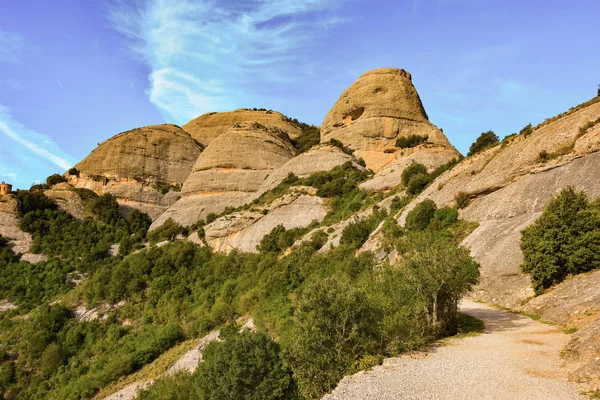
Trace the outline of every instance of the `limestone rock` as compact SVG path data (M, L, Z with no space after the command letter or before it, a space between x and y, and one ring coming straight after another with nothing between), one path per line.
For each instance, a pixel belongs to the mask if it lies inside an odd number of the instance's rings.
M190 225L212 213L220 214L227 207L235 207L245 204L250 195L256 192L272 172L294 157L295 150L286 133L277 127L264 126L256 122L245 122L237 125L213 141L205 150L198 159L191 174L184 184L180 199L153 223L151 229L155 229L170 218L181 225Z
M48 258L41 254L33 254L28 252L33 240L30 234L21 230L19 226L19 204L17 198L13 195L0 196L0 234L7 239L14 253L22 253L22 260L32 263L44 261Z
M346 154L337 147L325 144L320 144L301 154L291 159L279 168L271 173L263 182L257 192L256 197L274 188L286 178L289 174L293 174L300 178L307 177L315 173L329 171L348 162L352 162L355 168L362 170L364 169L353 156Z
M471 249L474 256L481 265L481 281L474 294L475 298L515 308L523 301L533 295L529 277L521 273L520 232L540 215L548 201L565 187L570 186L587 193L590 198L594 199L600 196L600 182L597 178L600 164L600 153L596 152L594 142L595 129L580 137L579 127L600 117L600 103L595 103L536 128L527 138L521 135L504 144L465 159L453 169L443 174L410 204L398 219L403 225L407 213L417 204L426 199L431 199L440 207L455 205L455 196L461 191L469 194L472 199L471 204L461 212L461 218L479 222L480 226L462 243ZM551 153L564 148L570 149L573 144L573 150L546 163L540 162L539 153L543 150Z
M80 172L80 177L69 176L69 183L76 187L87 188L99 194L110 193L117 197L123 208L125 214L132 208L138 208L156 218L175 202L179 195L176 191L188 177L202 149L186 131L174 125L159 125L144 127L121 133L102 143L87 157L75 166ZM163 188L169 190L165 195L160 192Z
M191 134L193 138L206 147L216 138L238 124L246 122L257 122L261 124L276 127L280 129L293 139L297 137L301 131L299 127L288 121L284 115L278 112L272 111L255 111L247 109L239 109L229 112L215 112L207 113L194 119L183 126L184 129Z
M345 91L324 119L321 129L321 141L326 142L332 139L337 139L356 151L356 156L364 159L368 167L377 172L403 155L395 146L395 142L398 137L416 135L427 138L427 143L446 148L452 158L458 157L459 153L452 147L443 133L429 121L418 94L413 85L410 73L400 69L390 68L374 69L364 74Z
M268 212L246 211L223 216L205 227L206 239L207 243L217 251L228 252L234 249L253 253L258 252L256 248L264 236L272 231L276 226L282 225L287 229L309 226L312 221L322 221L329 210L323 198L295 193L277 200L264 209Z
M158 125L139 128L121 133L102 143L83 160L75 166L83 175L96 176L110 179L123 178L135 179L140 182L158 182L176 185L181 184L187 179L201 151L201 147L195 143L191 136L177 125Z
M63 182L53 186L52 188L44 191L44 194L55 201L60 209L69 213L74 217L79 220L83 219L85 211L83 203L79 195L75 191L73 187L67 183Z

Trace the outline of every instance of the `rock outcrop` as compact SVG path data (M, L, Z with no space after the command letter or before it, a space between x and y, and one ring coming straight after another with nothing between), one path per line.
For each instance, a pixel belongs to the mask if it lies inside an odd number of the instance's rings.
M227 207L236 207L245 204L250 195L258 191L269 175L295 156L295 150L286 133L278 128L262 125L256 122L246 122L235 126L214 140L205 150L198 159L189 178L184 183L180 199L153 223L151 229L155 229L170 218L184 226L192 224L212 213L220 214Z
M183 126L183 129L190 133L192 137L206 147L215 139L236 125L241 123L250 122L257 122L263 125L268 126L276 127L283 131L292 139L296 138L301 132L300 128L291 122L281 113L269 110L256 111L248 109L239 109L229 112L210 112L194 119Z
M79 220L83 219L85 211L84 205L80 197L71 185L63 182L53 186L52 188L44 191L44 194L48 197L54 200L60 209L69 213L74 217Z
M377 172L386 166L397 161L397 166L391 168L397 171L402 169L406 163L401 159L413 153L412 159L416 158L412 151L398 149L395 145L397 137L419 136L424 138L427 148L436 148L437 156L428 158L435 161L437 166L459 157L459 153L454 149L445 136L437 127L430 123L417 92L413 85L410 73L400 69L390 68L374 69L364 74L345 91L324 119L321 129L321 141L326 142L332 139L337 139L356 151L356 156L364 159L368 167ZM372 188L379 188L373 183ZM419 156L424 153L416 152ZM425 160L429 157L424 155Z
M17 254L22 253L22 260L32 263L47 260L44 255L28 253L33 240L30 234L21 230L19 226L19 203L17 199L13 194L8 195L0 196L0 233L4 238L8 239L13 252Z
M241 251L254 253L258 252L257 247L264 236L269 233L278 225L283 225L286 229L290 229L309 226L313 221L321 222L326 215L329 209L323 198L315 196L297 193L292 193L281 198L266 207L259 210L252 210L235 213L221 217L205 227L206 242L217 251L226 252L236 249Z
M80 172L80 176L69 176L69 183L76 187L87 188L99 194L110 193L117 197L125 212L132 208L138 208L156 218L175 202L179 195L177 192L190 174L195 163L202 150L201 146L193 140L189 134L176 125L158 125L144 127L121 133L102 143L87 157L74 167Z

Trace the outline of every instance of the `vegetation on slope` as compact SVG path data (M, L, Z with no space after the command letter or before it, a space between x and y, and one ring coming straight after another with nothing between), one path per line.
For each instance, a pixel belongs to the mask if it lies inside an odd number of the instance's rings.
M535 223L522 231L521 247L524 257L522 271L531 275L533 286L536 294L540 294L550 287L564 280L567 276L589 271L600 266L600 202L590 203L584 192L577 192L572 188L568 188L561 191L559 195L548 203L545 210Z

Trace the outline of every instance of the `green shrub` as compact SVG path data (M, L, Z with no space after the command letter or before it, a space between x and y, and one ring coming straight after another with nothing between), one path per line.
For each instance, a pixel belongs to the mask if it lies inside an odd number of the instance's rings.
M350 148L346 146L340 141L336 139L330 139L327 143L332 146L337 147L342 150L345 154L349 155L353 155L354 152L355 151Z
M458 222L458 212L455 208L445 207L436 210L433 219L431 223L431 227L436 230L446 229L454 225Z
M80 171L74 167L69 169L68 174L72 176L76 176L79 177L80 175Z
M436 212L437 207L434 201L428 199L416 205L414 209L409 212L406 217L406 223L405 225L408 230L423 230L427 228L432 221Z
M577 192L571 187L561 191L559 195L548 203L545 210L535 223L522 231L521 246L524 256L523 271L531 275L534 290L539 294L553 285L561 282L568 276L592 270L600 266L600 211L596 205L590 205L586 196L583 192Z
M404 186L407 187L411 178L418 174L423 174L427 175L427 170L424 165L419 163L414 162L406 167L403 171L401 175L401 181Z
M530 123L520 130L519 134L521 134L525 136L526 137L533 133L533 131L532 124Z
M99 197L96 193L89 189L83 188L74 188L75 191L78 195L83 203L86 204L90 201L95 199Z
M428 185L430 181L429 175L423 173L419 173L412 176L409 181L406 189L407 193L413 195L421 193Z
M53 199L49 198L39 191L17 190L16 195L19 202L19 209L21 214L24 215L31 211L41 210L39 211L48 210L56 210L57 206Z
M450 170L455 166L462 160L463 156L462 155L457 159L455 158L448 162L437 167L430 175L430 181L432 182L438 177L445 172Z
M461 191L455 195L455 201L458 209L466 208L470 203L471 200L469 195L466 193Z
M67 179L62 176L63 175L58 174L54 174L52 175L47 177L46 182L46 183L48 186L52 186L57 184L60 183L67 182Z
M479 136L475 142L471 145L467 156L471 156L490 147L496 146L499 142L499 138L494 132L490 130L491 131L484 132Z
M543 162L547 161L550 157L550 155L546 150L542 150L539 154L539 161Z
M90 211L101 221L110 225L116 225L122 218L118 201L113 195L107 193L90 200L86 207Z
M417 135L411 134L413 135L399 137L396 139L395 146L398 148L412 148L417 146L427 141L428 137L427 136L423 136Z
M297 150L299 154L303 153L309 150L316 145L320 143L320 128L315 126L306 124L300 123L301 133L296 139L292 139L292 143Z
M284 366L280 356L280 346L264 334L245 330L237 335L229 335L225 342L212 342L205 349L203 353L203 362L199 364L194 380L205 400L231 400L246 399L250 400L287 399L297 399L297 391L290 371Z
M340 244L348 244L356 248L358 248L367 241L372 230L372 228L369 223L366 219L362 219L355 221L351 222L346 226L342 232L340 240Z
M148 232L147 237L149 241L153 244L164 241L173 241L183 230L182 226L178 224L170 218L169 218L158 228L150 232Z
M375 345L369 334L376 324L376 315L371 310L365 291L332 277L315 282L304 289L296 311L296 322L287 349L286 359L291 366L302 395L308 398L319 398L324 394L332 390L356 360L356 355L366 353Z

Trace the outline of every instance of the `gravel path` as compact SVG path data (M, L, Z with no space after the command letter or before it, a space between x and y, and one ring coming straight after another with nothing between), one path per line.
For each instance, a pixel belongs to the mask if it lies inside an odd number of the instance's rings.
M508 312L495 309L485 305L464 300L461 305L461 311L485 321L486 332L477 336L453 340L446 346L439 347L427 354L405 356L386 359L383 364L367 372L361 372L343 379L332 394L325 396L323 400L352 399L465 399L556 400L587 399L579 394L580 387L566 382L566 372L561 369L560 351L568 341L568 336L555 328Z

